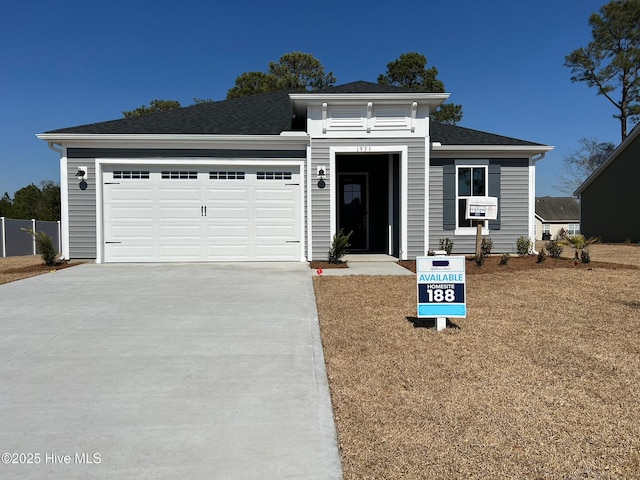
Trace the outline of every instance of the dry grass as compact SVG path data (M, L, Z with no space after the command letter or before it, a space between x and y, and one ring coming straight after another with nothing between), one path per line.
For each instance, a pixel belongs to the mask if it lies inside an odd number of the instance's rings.
M414 277L314 277L322 335L344 469L345 479L554 478L640 478L640 269L566 269L492 273L468 276L468 318L455 320L458 327L441 332L415 327L416 287Z

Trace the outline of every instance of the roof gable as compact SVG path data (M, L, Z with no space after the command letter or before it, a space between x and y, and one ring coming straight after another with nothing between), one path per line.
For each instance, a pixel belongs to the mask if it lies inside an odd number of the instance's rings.
M536 197L535 214L544 221L579 221L580 215L580 210L578 202L572 197Z

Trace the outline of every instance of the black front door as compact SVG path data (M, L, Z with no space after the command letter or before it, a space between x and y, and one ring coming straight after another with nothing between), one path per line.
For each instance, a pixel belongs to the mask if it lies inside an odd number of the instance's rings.
M349 243L351 244L350 250L368 250L368 213L367 208L368 204L367 193L367 174L339 174L339 187L338 200L339 204L338 213L338 230L342 229L345 234L352 232Z

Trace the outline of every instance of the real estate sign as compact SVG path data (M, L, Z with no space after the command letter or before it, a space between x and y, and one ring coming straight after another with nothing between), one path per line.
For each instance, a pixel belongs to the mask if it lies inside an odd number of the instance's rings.
M418 318L436 318L440 317L451 318L466 318L466 293L465 256L429 256L427 257L417 257L416 262L417 284L417 300Z

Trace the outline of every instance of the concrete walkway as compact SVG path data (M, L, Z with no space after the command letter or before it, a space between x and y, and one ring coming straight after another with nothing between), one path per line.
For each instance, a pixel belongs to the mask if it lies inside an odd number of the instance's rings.
M7 452L0 464L0 478L25 479L280 479L321 480L342 478L311 280L308 264L187 264L83 265L0 286L0 453Z
M377 254L369 255L355 254L353 255L346 255L344 258L348 265L348 268L327 268L322 271L322 276L338 276L361 275L415 275L414 273L399 265L396 258L387 255Z

